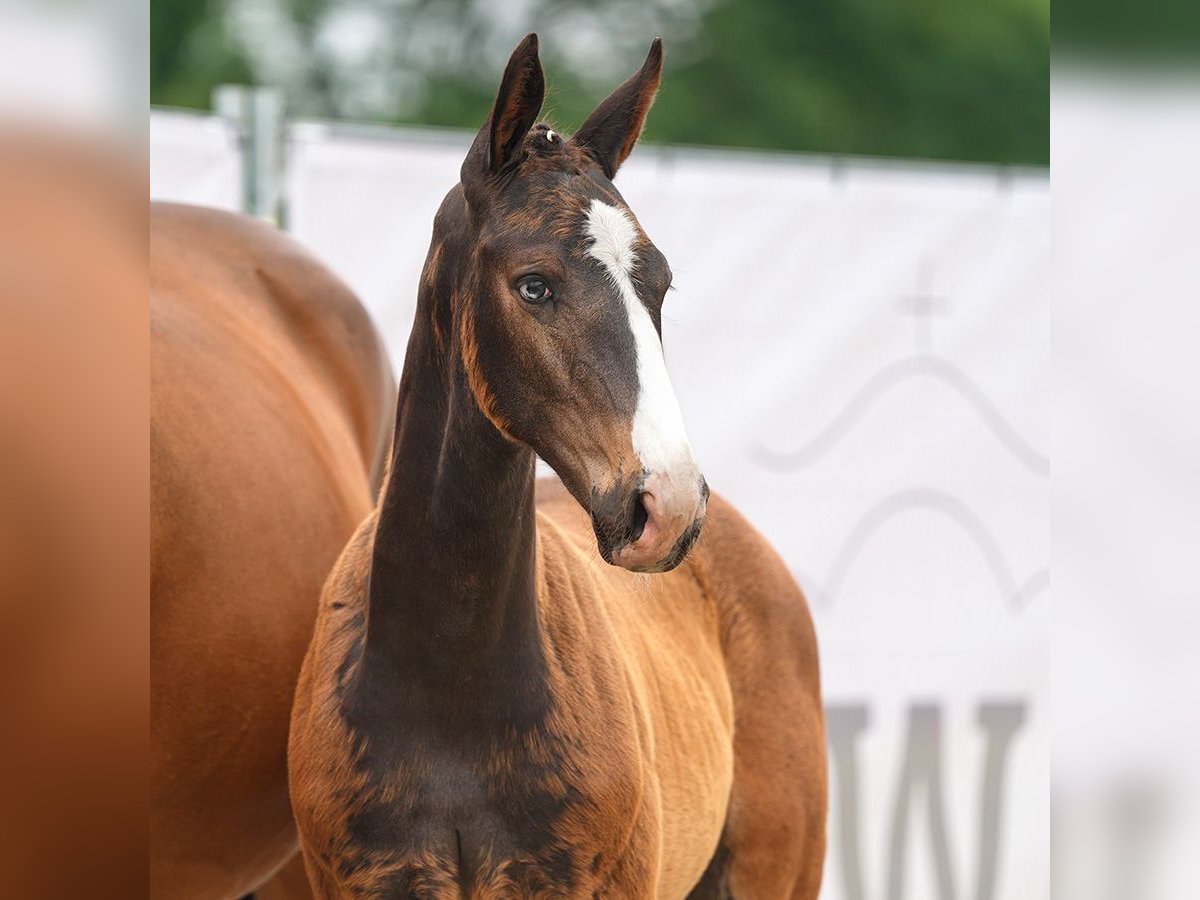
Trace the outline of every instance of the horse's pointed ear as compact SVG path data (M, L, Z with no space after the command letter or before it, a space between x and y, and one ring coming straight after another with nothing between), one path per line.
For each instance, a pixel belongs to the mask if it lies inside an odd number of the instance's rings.
M491 114L480 130L464 163L462 176L464 184L482 174L495 174L512 161L540 112L545 92L545 81L538 54L538 37L534 32L524 38L511 55L502 78Z
M619 87L595 109L571 140L582 148L598 162L608 178L613 178L621 165L629 155L642 132L646 118L660 84L663 61L663 46L660 38L655 38L645 61L641 68Z

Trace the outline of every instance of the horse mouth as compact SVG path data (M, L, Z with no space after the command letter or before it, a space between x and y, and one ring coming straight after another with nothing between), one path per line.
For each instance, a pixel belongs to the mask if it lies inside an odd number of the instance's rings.
M654 564L641 566L630 566L630 571L642 573L664 573L673 570L685 560L697 541L702 529L704 520L702 516L693 522L678 539L670 552L665 558Z
M638 573L663 573L671 571L684 561L698 539L706 518L702 515L694 520L679 536L666 554L660 557L646 559L643 548L636 546L644 536L653 544L658 542L655 523L645 514L639 525L635 525L628 539L610 548L601 543L601 556L610 564ZM645 530L649 524L650 534Z
M683 561L698 539L705 517L707 502L707 485L702 483L698 492L699 502L686 518L678 510L664 505L661 498L641 488L627 494L623 512L610 508L616 515L605 516L595 505L592 509L592 524L601 558L609 564L639 573L657 573L670 571Z

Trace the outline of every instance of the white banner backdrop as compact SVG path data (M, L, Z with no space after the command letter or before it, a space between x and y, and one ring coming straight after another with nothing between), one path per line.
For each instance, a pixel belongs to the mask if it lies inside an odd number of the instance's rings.
M1035 900L1049 896L1049 782L1047 709L1049 234L1049 184L1044 174L641 147L616 182L676 275L663 317L666 355L696 451L711 485L735 502L786 557L811 600L821 643L833 793L825 887L826 900L958 899ZM302 122L291 128L287 188L290 230L352 284L372 310L400 366L434 211L453 184L469 135L342 129Z
M150 194L152 198L209 206L234 211L241 209L243 168L236 126L224 119L190 113L156 110L150 115L149 132L150 174Z

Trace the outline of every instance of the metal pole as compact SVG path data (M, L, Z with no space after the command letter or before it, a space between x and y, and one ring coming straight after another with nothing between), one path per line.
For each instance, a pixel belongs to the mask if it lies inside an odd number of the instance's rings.
M242 209L249 214L278 223L281 197L284 123L282 94L278 89L237 85L221 85L214 90L213 103L216 113L229 120L237 130L243 160Z

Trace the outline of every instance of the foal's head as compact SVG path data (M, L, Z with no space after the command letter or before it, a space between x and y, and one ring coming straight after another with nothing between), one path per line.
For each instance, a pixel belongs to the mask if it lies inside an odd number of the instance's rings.
M634 146L660 82L662 46L656 39L642 68L606 99L570 139L537 120L545 88L534 34L515 49L504 74L491 116L479 132L461 170L461 200L456 188L437 218L431 262L442 241L455 245L461 258L454 329L468 383L481 410L506 437L529 445L554 468L577 500L590 512L601 555L611 563L638 571L665 571L680 563L698 536L709 492L692 453L662 355L659 312L673 276L665 258L649 239L611 181Z

